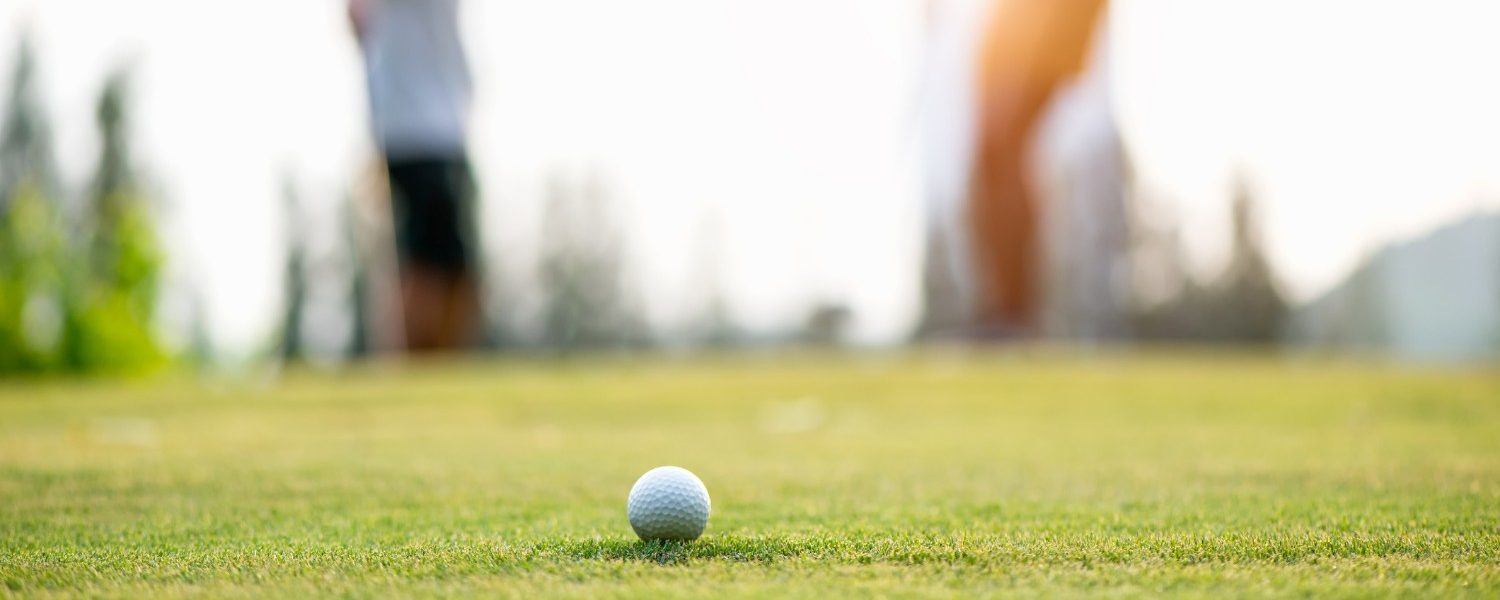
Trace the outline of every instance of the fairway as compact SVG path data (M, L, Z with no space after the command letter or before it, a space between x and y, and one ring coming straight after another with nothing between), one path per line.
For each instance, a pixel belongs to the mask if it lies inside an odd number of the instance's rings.
M884 356L748 356L684 359L507 360L283 375L278 381L229 383L184 378L135 382L9 382L0 390L0 596L556 596L1099 595L1149 596L1336 595L1500 596L1500 376L1493 370L1442 370L1222 355L1072 356L925 352ZM682 465L700 476L712 494L713 514L703 538L691 544L639 543L625 520L625 496L637 477L656 465Z

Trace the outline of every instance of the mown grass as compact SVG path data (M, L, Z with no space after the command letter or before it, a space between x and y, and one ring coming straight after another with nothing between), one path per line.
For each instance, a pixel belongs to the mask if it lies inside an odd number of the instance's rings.
M635 596L1020 595L1025 596L1500 595L1500 375L1491 370L1430 370L1229 356L1049 356L926 353L890 357L811 356L467 363L327 374L294 373L271 385L177 382L0 384L0 596ZM638 542L624 519L624 496L637 475L660 463L686 466L701 475L714 497L714 514L705 538L688 544Z

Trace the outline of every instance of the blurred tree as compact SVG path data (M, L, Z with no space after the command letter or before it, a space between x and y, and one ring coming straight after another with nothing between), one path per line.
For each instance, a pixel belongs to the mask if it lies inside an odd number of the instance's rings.
M135 176L128 144L127 109L128 72L118 70L108 78L95 108L101 151L90 186L90 200L84 220L87 259L83 267L73 273L82 280L73 283L74 293L70 294L65 349L69 365L77 369L135 369L149 366L164 358L152 328L162 261L160 249L148 211L148 203Z
M54 204L46 199L35 186L26 185L12 190L0 219L0 372L32 372L56 370L62 366L60 343L66 290L64 276L68 269L69 256L60 216Z
M34 192L53 198L59 189L50 127L42 110L36 87L36 68L34 52L28 38L24 37L20 40L11 74L9 95L3 127L0 131L0 210L4 209L5 201L17 196L21 186L28 184L40 188Z
M212 341L206 306L202 293L195 289L189 297L189 309L190 313L189 328L186 352L186 358L194 368L201 370L211 367L217 359L217 354Z
M21 39L10 79L7 109L0 133L0 372L52 370L58 368L64 294L63 276L68 272L64 221L54 199L58 187L52 149L51 130L37 97L35 57L28 39Z
M703 298L692 325L690 336L695 343L710 347L723 348L737 344L742 336L731 316L722 275L726 267L723 252L724 234L722 230L722 218L719 212L711 208L704 215L697 231L699 236L695 242L690 273L691 291Z
M1219 297L1224 338L1233 341L1263 343L1273 342L1279 337L1288 313L1287 303L1278 286L1274 272L1265 255L1263 242L1254 210L1254 200L1247 184L1242 180L1237 185L1233 202L1233 230L1231 261L1215 291Z
M595 178L575 187L560 178L551 183L545 217L539 275L544 296L543 311L543 340L546 345L564 350L580 348L618 347L641 343L644 339L643 328L629 311L624 298L620 241L606 220L603 190Z
M121 209L118 205L120 191L128 191L135 185L126 128L126 96L127 76L125 71L116 71L107 81L96 107L96 121L101 137L101 153L91 186L96 215L107 219L117 214Z
M293 185L289 179L283 182L283 200L285 212L285 227L287 246L283 271L283 288L284 298L279 340L279 358L289 362L301 359L303 354L302 341L303 322L307 299L308 277L306 243L306 232L300 215L301 207Z
M845 341L853 313L847 306L838 302L826 301L814 305L808 313L798 337L800 342L805 345L830 347L835 346Z
M372 313L371 306L371 258L361 247L358 216L354 197L350 196L344 203L344 209L341 214L345 248L349 258L348 300L352 323L352 327L347 352L350 357L356 358L370 355L374 349L374 341L371 329Z
M1242 181L1236 185L1233 200L1231 254L1229 263L1223 273L1210 284L1204 285L1187 276L1173 232L1169 235L1170 243L1159 245L1170 250L1171 256L1158 257L1177 272L1165 274L1167 278L1180 283L1176 293L1161 302L1139 308L1134 316L1134 328L1142 338L1190 341L1248 343L1269 343L1279 340L1288 315L1288 305L1278 286L1275 274L1266 258L1254 210L1255 202L1248 186Z
M0 136L0 371L126 371L150 367L164 359L151 326L155 305L161 258L146 204L130 165L126 131L126 74L120 71L108 79L96 110L102 152L79 218L71 218L62 201L52 150L50 130L35 92L36 64L30 47L23 41L12 76L9 107Z

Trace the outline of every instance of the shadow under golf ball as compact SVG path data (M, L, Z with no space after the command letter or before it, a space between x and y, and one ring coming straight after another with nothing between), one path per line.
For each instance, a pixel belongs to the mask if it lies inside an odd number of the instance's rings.
M667 565L703 560L715 560L737 562L771 562L796 556L802 553L799 548L758 540L716 536L692 541L669 540L609 539L588 539L560 541L551 545L551 551L586 560L606 560L650 562Z

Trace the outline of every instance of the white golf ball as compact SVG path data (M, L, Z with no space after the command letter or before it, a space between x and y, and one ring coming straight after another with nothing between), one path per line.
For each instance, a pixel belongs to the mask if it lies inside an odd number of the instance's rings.
M642 539L694 540L701 535L709 518L711 503L707 489L698 477L686 469L673 466L664 466L650 470L639 478L630 491L627 504L628 519L636 534Z

